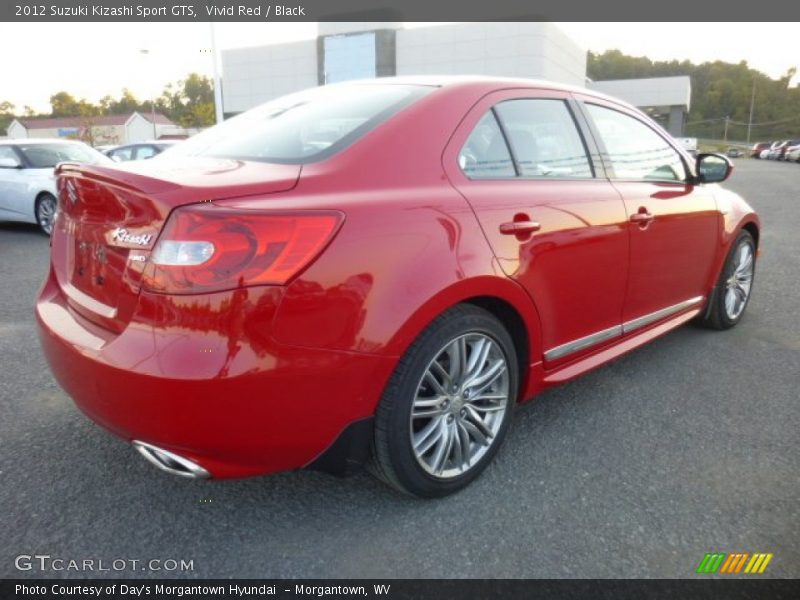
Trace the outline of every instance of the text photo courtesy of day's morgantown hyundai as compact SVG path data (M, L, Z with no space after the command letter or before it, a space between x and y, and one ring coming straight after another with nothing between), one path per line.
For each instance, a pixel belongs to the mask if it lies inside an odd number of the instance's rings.
M0 554L2 597L255 597L268 596L525 597L548 589L556 597L793 597L800 570L799 276L800 104L799 58L773 44L800 31L797 23L600 23L520 19L490 22L485 8L464 8L465 21L381 21L356 11L339 18L313 1L278 18L273 6L242 2L251 12L209 16L207 3L177 15L169 3L152 2L147 16L83 16L22 8L0 23L0 50L9 58L0 71L0 350L4 366L0 398L0 501L6 541Z

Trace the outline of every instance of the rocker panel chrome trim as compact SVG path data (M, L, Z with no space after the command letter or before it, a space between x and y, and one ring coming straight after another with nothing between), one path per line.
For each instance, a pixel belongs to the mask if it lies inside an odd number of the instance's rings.
M591 347L613 338L621 336L698 305L706 299L702 296L698 296L628 321L618 326L614 326L553 348L544 353L545 360L549 361L558 359Z
M625 334L677 313L695 306L704 300L704 296L698 296L679 303L623 323L623 334Z

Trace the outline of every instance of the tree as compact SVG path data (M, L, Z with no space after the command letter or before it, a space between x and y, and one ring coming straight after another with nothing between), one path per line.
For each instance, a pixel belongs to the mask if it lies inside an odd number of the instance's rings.
M750 104L754 85L756 92L755 96L752 137L760 139L783 139L800 136L800 87L788 87L796 74L796 68L789 69L786 74L776 80L748 66L746 60L736 64L719 61L694 64L689 61L653 61L646 57L627 56L618 50L609 50L601 54L589 53L587 64L587 75L594 80L620 79L685 75L690 77L692 86L691 107L687 121L687 135L710 138L721 137L726 117L730 119L729 138L745 140L747 133L747 126L750 116Z
M61 117L78 116L79 112L78 103L72 95L64 91L54 94L50 97L51 111L51 117Z
M119 99L111 101L108 106L110 114L128 114L137 111L143 111L143 106L135 96L129 89L124 88Z
M185 79L167 85L159 98L155 100L155 109L182 126L190 128L208 126L214 124L215 120L213 83L211 79L196 73L189 73ZM94 142L94 124L97 116L112 114L129 114L137 111L149 116L153 108L153 101L140 101L131 90L124 88L119 97L105 95L96 104L84 99L78 99L67 91L60 91L50 96L51 111L49 115L40 115L54 117L78 117L90 140ZM6 128L14 118L15 106L8 101L0 102L0 131ZM30 117L39 116L30 106L23 106L23 116Z
M174 84L168 84L165 88L157 102L158 109L164 113L174 121L185 127L205 127L213 124L215 120L214 105L214 91L211 79L196 73L190 73L187 78Z
M15 112L15 105L8 101L0 101L0 131L4 136L8 127L15 117L14 110Z
M210 78L192 72L183 82L183 92L188 104L193 105L213 103L214 99L214 94L213 85Z

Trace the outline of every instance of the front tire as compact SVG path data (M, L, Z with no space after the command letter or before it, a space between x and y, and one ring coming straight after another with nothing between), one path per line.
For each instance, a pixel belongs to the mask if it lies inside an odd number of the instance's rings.
M756 247L753 237L748 231L743 230L739 234L730 249L718 281L716 294L711 298L712 304L704 323L712 328L722 330L728 329L736 325L741 319L749 301L754 280Z
M51 193L42 193L37 199L35 205L35 215L37 223L43 233L49 236L52 232L53 225L56 217L57 207L57 200Z
M519 368L513 342L502 324L490 313L478 307L466 304L457 306L440 315L419 337L402 358L388 384L376 413L372 471L389 485L407 494L428 498L448 495L468 485L487 467L501 446L509 426L518 392Z

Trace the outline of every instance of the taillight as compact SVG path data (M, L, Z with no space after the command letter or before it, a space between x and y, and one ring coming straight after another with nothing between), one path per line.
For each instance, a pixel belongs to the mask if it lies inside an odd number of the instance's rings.
M223 208L207 204L178 208L169 218L151 256L143 277L144 286L153 291L178 294L209 292L254 285L283 285L302 271L324 248L336 232L343 219L343 214L333 211L261 212Z

